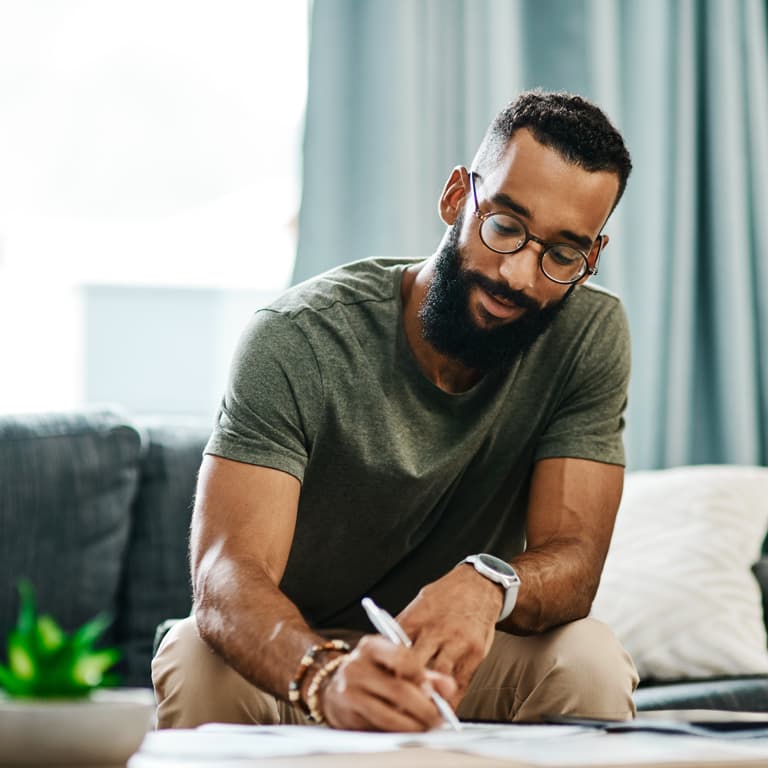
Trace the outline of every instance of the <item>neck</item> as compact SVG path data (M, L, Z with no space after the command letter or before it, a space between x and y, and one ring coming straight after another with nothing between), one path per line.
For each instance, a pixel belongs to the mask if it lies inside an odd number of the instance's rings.
M439 388L449 393L454 394L465 392L477 383L482 377L481 373L467 367L461 363L440 353L424 339L421 319L419 317L419 310L433 276L435 256L409 268L404 272L401 289L404 329L409 347L419 367L426 377Z

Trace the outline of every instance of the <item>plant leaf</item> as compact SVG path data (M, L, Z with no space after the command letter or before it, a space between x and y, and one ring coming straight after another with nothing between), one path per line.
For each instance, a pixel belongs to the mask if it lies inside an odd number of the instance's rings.
M74 683L93 687L100 686L105 672L119 660L120 652L115 647L91 653L85 654L75 660L72 669L71 679Z
M44 615L37 619L37 645L40 651L47 655L52 655L64 646L66 635L52 617Z
M73 649L78 651L91 648L109 626L113 620L108 613L101 613L96 616L84 624L71 635L71 642Z
M23 696L30 694L30 684L17 678L10 669L0 664L0 688L3 688L10 696Z
M29 580L23 579L18 582L18 588L20 599L18 619L16 628L18 632L28 643L33 640L34 636L37 617L37 612L34 588Z
M35 678L36 672L36 666L34 656L26 640L18 630L15 630L10 633L8 643L8 661L10 669L16 678L22 681L30 682Z
M18 585L20 600L17 626L9 633L7 645L8 653L7 667L0 665L0 687L13 697L82 697L94 688L116 682L116 675L107 673L122 655L116 648L94 650L94 644L100 639L112 620L106 612L98 615L71 633L65 632L51 615L38 616L34 588L28 580L21 580Z

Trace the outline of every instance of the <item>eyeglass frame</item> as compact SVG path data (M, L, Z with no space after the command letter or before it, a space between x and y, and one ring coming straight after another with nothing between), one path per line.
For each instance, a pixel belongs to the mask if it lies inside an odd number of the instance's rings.
M530 240L542 246L542 250L538 256L539 269L545 277L556 284L565 285L574 285L588 275L590 276L598 274L599 262L605 236L601 234L594 240L587 253L567 243L547 242L530 233L524 221L514 214L503 213L499 211L484 213L480 210L475 181L476 172L471 170L468 172L475 208L472 214L480 221L479 230L479 235L482 242L491 251L504 255L517 253L523 249ZM496 215L509 216L518 220L525 236L521 244L512 251L501 251L489 245L483 237L482 230L484 222ZM585 270L576 278L566 281L555 279L544 270L543 263L543 258L547 251L558 246L564 246L572 249L581 255L586 266ZM592 250L597 242L598 247L593 266L590 265L588 253Z

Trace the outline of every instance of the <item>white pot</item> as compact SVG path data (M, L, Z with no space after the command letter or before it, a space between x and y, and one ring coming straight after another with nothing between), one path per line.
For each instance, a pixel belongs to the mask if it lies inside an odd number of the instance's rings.
M83 699L16 699L0 694L0 765L76 765L123 766L131 755L138 750L144 736L154 725L155 702L152 690L143 688L99 689Z

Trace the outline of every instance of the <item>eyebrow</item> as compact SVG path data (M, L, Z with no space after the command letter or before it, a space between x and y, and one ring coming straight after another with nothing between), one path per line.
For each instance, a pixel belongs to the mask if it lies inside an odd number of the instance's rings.
M506 194L500 192L491 197L491 202L499 206L507 208L524 217L530 220L532 217L530 210L524 206L516 202ZM565 229L560 231L556 234L566 240L577 245L583 250L587 251L591 248L594 241L587 236L577 234L570 230Z

